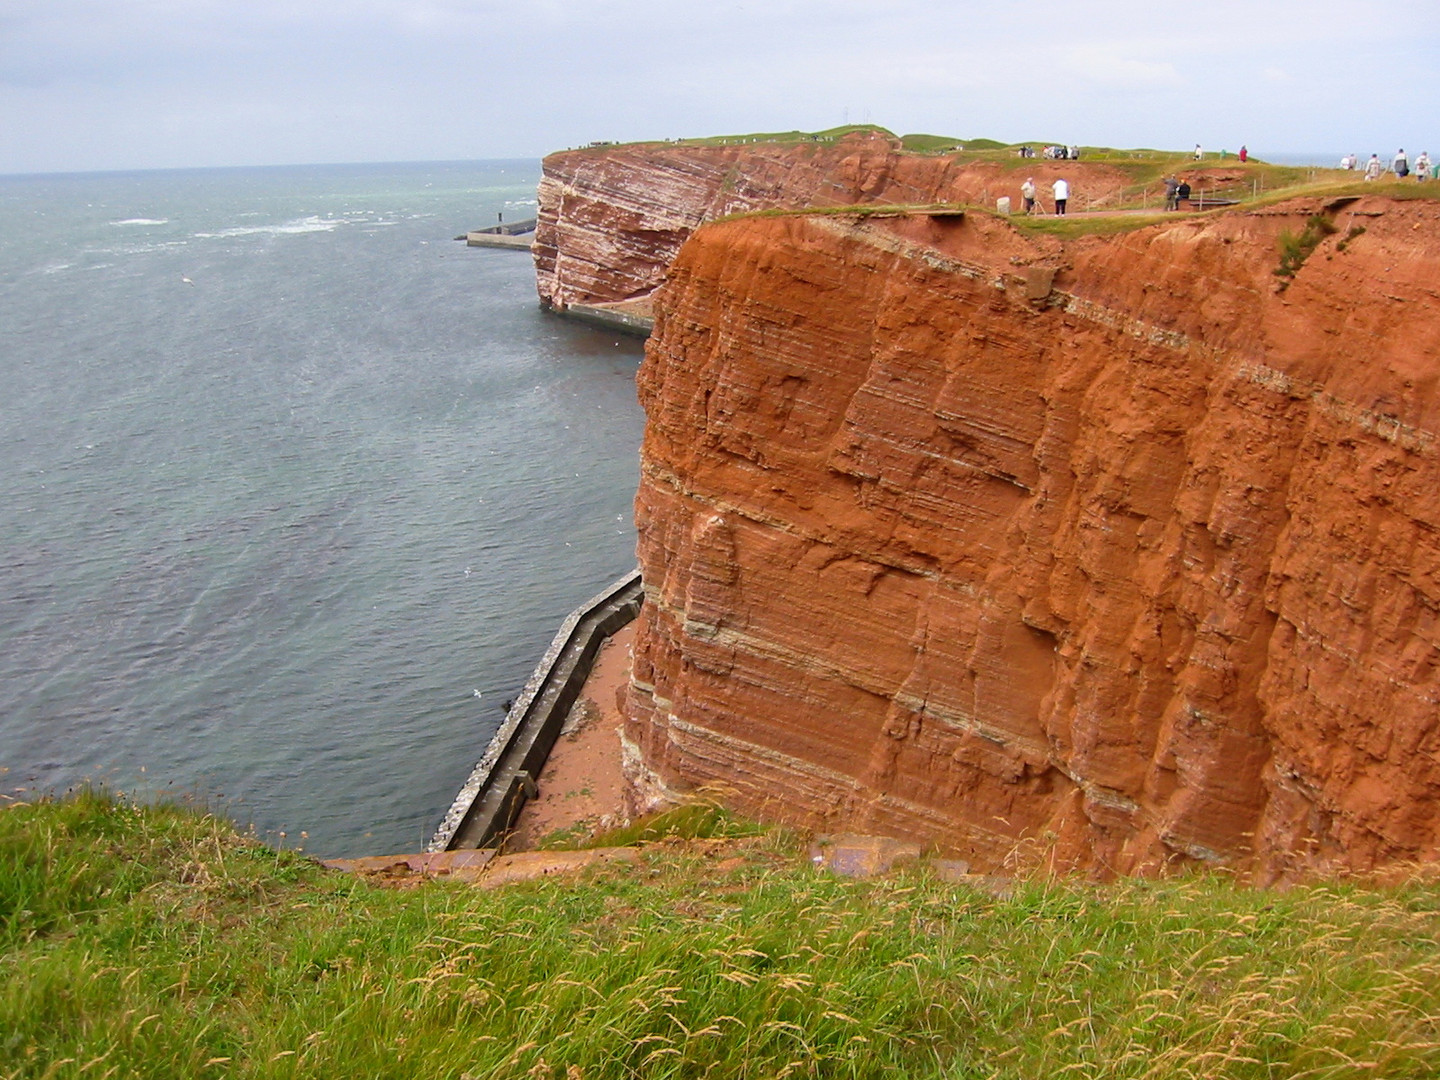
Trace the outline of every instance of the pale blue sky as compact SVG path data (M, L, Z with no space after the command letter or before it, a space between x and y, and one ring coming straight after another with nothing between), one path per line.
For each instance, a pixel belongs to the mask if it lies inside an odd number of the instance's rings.
M1169 6L1149 0L939 2L828 0L528 0L0 0L0 173L228 165L530 157L597 139L627 140L876 122L897 131L1128 146L1236 148L1243 142L1257 153L1440 151L1440 0L1223 0Z

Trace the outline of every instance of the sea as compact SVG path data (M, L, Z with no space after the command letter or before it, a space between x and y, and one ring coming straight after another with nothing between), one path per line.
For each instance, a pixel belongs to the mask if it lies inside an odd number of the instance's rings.
M1337 169L1341 160L1347 153L1343 151L1312 151L1308 152L1274 152L1261 155L1264 161L1270 164L1331 169Z
M0 176L0 803L93 784L136 800L172 799L211 809L267 840L324 857L417 851L428 839L566 614L635 566L633 506L642 420L633 385L641 344L541 311L527 252L466 247L453 238L471 228L534 216L537 160Z

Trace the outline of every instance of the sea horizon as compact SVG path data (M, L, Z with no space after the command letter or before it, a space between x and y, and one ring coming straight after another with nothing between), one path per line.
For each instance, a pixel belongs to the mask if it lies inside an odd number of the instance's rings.
M496 165L533 166L538 174L543 157L521 157L417 159L413 160L243 164L139 166L85 169L0 172L0 181L156 174L300 169L315 170L359 168L393 168L397 169L478 165ZM1348 151L1289 150L1281 151L1250 150L1250 156L1275 164L1334 168ZM1239 144L1234 148L1204 148L1207 158L1217 157L1222 150L1231 158L1237 156ZM635 145L647 143L666 144L671 140L657 138L618 145ZM1194 147L1177 147L1169 152L1181 157L1190 154ZM1386 151L1371 150L1363 153L1362 158L1373 152L1388 160ZM575 148L557 147L546 153L558 153ZM1151 151L1165 152L1164 148L1147 148ZM1029 145L1038 145L1037 140L1028 140ZM1023 141L1011 145L1018 146L1028 144ZM1126 148L1114 147L1123 152Z

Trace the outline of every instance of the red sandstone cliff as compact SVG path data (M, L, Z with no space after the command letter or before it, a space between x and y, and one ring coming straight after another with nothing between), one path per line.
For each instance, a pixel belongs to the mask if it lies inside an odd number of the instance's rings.
M1142 873L1179 858L1250 865L1264 878L1336 866L1365 868L1440 852L1440 386L1440 204L1370 198L1329 209L1338 232L1321 243L1286 290L1276 288L1277 236L1322 207L1314 201L1188 220L1065 244L1027 240L995 218L869 220L812 215L737 219L703 227L685 247L664 290L639 384L648 419L637 513L646 599L639 626L627 730L633 775L658 789L720 781L768 816L928 839L992 867L1024 840L1048 846L1061 865Z
M967 162L953 154L923 154L901 151L898 140L877 134L856 134L834 143L639 144L553 153L544 161L533 250L541 301L552 307L633 300L650 295L686 239L703 222L732 214L762 210L873 204L990 203L993 197L1010 194L1018 207L1020 181L1031 175L1048 195L1050 182L1064 174L1070 181L1078 206L1102 206L1114 201L1129 181L1123 172L1101 163L1018 160L1005 164Z

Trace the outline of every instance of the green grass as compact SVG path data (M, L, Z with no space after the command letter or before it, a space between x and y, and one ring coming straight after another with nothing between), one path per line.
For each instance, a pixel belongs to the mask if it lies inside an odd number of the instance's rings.
M436 882L411 891L383 890L241 837L216 819L87 796L0 812L0 1077L443 1077L447 1078L800 1077L1430 1077L1440 1071L1440 887L1418 880L1388 890L1338 882L1264 893L1215 877L1099 885L1021 880L1004 899L915 873L866 883L838 880L813 869L791 837L769 833L727 842L742 860L670 840L647 848L639 866L611 865L583 879L549 879L487 891Z
M841 126L817 132L805 132L797 130L778 132L757 132L678 139L679 143L686 145L715 145L745 143L829 143L854 133L873 133L894 138L893 133L886 129L870 123Z
M958 204L906 204L868 203L833 206L814 206L794 208L775 208L731 214L713 220L719 222L755 218L774 218L803 216L865 218L875 217L880 218L939 212L953 212L958 209L971 210Z
M1073 217L1069 215L1012 215L1007 218L997 214L1023 232L1056 236L1065 239L1094 235L1112 235L1141 229L1175 219L1179 214L1158 212L1153 214L1136 214L1088 217Z
M629 825L588 838L576 846L584 848L646 844L668 839L740 839L763 835L768 831L752 822L736 817L717 802L707 801L687 804L659 813L643 817Z
M1117 234L1206 214L1223 213L1223 209L1192 212L1145 212L1139 201L1148 190L1150 206L1157 206L1156 190L1142 179L1132 186L1126 198L1110 212L1074 215L1026 214L999 215L992 207L960 204L866 204L824 207L780 208L736 214L719 220L756 217L823 216L862 218L924 213L936 210L958 210L1001 218L1021 231L1072 239L1084 236ZM1311 198L1323 201L1326 214L1343 214L1343 202L1366 194L1407 201L1440 201L1440 182L1384 181L1365 183L1339 170L1296 170L1284 167L1267 172L1268 184L1256 197L1241 198L1240 209L1262 208L1297 198ZM1292 251L1281 245L1282 267L1299 266L1323 237L1312 230L1291 239ZM1175 168L1133 164L1127 167L1136 177L1165 176ZM1320 172L1321 180L1282 186L1290 173ZM1293 276L1292 271L1276 269L1280 277ZM1362 233L1363 229L1348 235L1342 245ZM1299 251L1308 242L1308 250Z
M843 206L790 209L777 208L731 215L715 220L724 221L743 219L791 217L844 217L860 219L893 217L903 215L922 215L936 210L951 212L962 208L966 214L986 215L1004 221L1022 231L1056 236L1067 239L1090 235L1109 235L1132 231L1186 216L1169 213L1080 216L1040 214L1030 215L1019 214L1003 215L991 208L966 204L945 205L861 204Z
M643 817L625 826L597 833L585 822L558 829L540 838L534 846L536 850L582 850L606 847L654 843L662 840L737 839L759 836L768 831L757 824L737 817L712 798L705 801L697 801Z
M919 153L933 153L951 151L964 146L966 141L954 137L915 133L901 136L902 147L907 151Z

